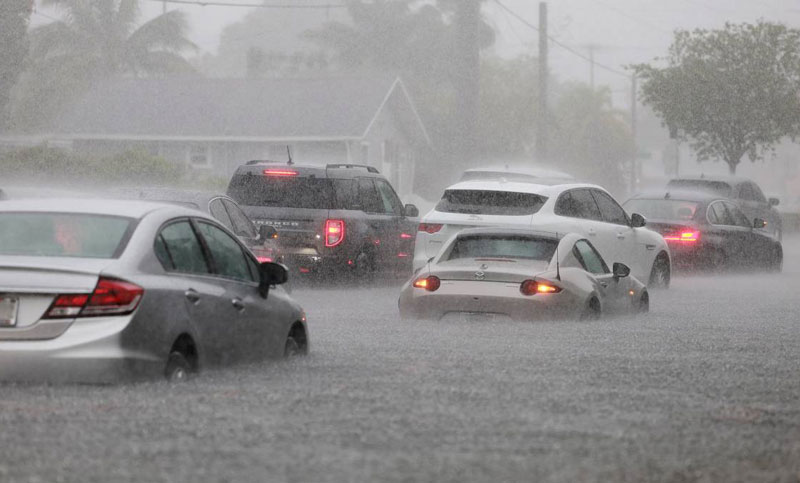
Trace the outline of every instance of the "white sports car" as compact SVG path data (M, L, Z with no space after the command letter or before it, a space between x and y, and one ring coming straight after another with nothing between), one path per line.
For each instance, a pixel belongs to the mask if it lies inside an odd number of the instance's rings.
M607 314L641 313L649 311L649 294L644 285L630 274L628 266L614 262L612 271L588 239L578 234L557 234L515 229L479 228L463 230L449 240L443 250L405 284L398 301L400 313L403 318L439 319L448 315L497 315L519 320L563 318L594 319Z
M578 233L590 240L604 258L627 264L636 278L651 286L668 287L671 275L671 256L669 248L660 234L645 227L645 218L638 214L629 215L606 190L593 184L542 180L534 182L499 180L475 180L460 182L448 187L436 207L421 219L415 243L413 266L415 271L421 270L430 258L436 256L450 236L465 228L487 226L513 227L563 233Z

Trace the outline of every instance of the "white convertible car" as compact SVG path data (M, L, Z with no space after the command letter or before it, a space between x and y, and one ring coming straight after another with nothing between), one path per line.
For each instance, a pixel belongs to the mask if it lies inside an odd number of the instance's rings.
M536 232L529 230L494 228L465 229L449 240L441 251L408 281L403 288L398 303L402 318L439 319L448 315L463 315L500 316L518 320L563 318L594 319L610 314L641 313L649 311L649 295L645 286L630 273L630 269L622 263L614 263L611 271L590 241L581 235Z
M596 185L555 180L522 181L512 178L462 181L447 188L437 206L421 219L415 243L413 266L415 271L421 269L430 258L437 255L447 240L455 233L465 228L493 226L521 228L564 233L578 233L589 239L604 258L626 264L634 276L650 286L669 287L671 273L671 256L669 248L660 234L645 227L646 221L641 215L627 213L606 190Z

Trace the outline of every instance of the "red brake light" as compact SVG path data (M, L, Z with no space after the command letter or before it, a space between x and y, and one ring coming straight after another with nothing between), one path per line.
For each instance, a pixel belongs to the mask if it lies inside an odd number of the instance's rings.
M134 311L142 298L144 291L143 287L124 281L107 278L100 278L92 294L65 294L57 296L55 300L43 318L56 318L111 315L125 315Z
M413 283L414 288L420 288L431 292L438 290L441 284L440 278L431 275L427 277L417 279Z
M327 219L325 226L325 247L334 247L340 244L344 240L345 234L345 222L342 220Z
M426 232L430 234L434 234L441 230L443 224L420 223L418 227L418 231Z
M694 242L698 241L700 236L700 232L694 230L688 229L684 229L676 233L665 234L663 237L665 241L672 242L680 242L684 243L689 242Z
M520 292L524 295L530 296L540 294L558 293L562 291L562 289L556 285L545 281L525 280L520 287Z
M256 257L258 262L261 263L269 262L273 262L273 259L270 257L263 257L257 256L259 257Z
M297 171L289 169L266 169L263 171L264 175L271 176L285 177L288 176L296 176L299 174Z

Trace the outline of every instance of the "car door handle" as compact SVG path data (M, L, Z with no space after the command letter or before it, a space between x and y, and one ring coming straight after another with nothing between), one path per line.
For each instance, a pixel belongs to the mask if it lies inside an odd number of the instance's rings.
M185 295L186 299L195 304L199 302L200 298L201 298L199 293L195 290L190 288L185 293Z
M617 236L618 239L623 239L625 238L625 234L621 233L618 233Z
M599 282L599 285L604 288L606 288L608 285L608 283L603 281L604 282Z
M594 236L598 233L593 229L589 229L588 231L588 235L590 236Z
M231 300L231 302L232 306L238 311L242 312L245 308L245 305L243 301L237 297L236 297Z

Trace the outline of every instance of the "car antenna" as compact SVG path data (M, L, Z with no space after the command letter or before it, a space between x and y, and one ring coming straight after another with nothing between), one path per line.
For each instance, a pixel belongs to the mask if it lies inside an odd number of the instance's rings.
M558 237L558 232L556 232L557 239L556 254L556 267L557 271L556 278L559 281L561 281L560 272L559 249L560 241L562 241Z
M287 154L288 158L287 165L293 165L293 162L290 149L290 147L287 143L286 150L287 148Z

